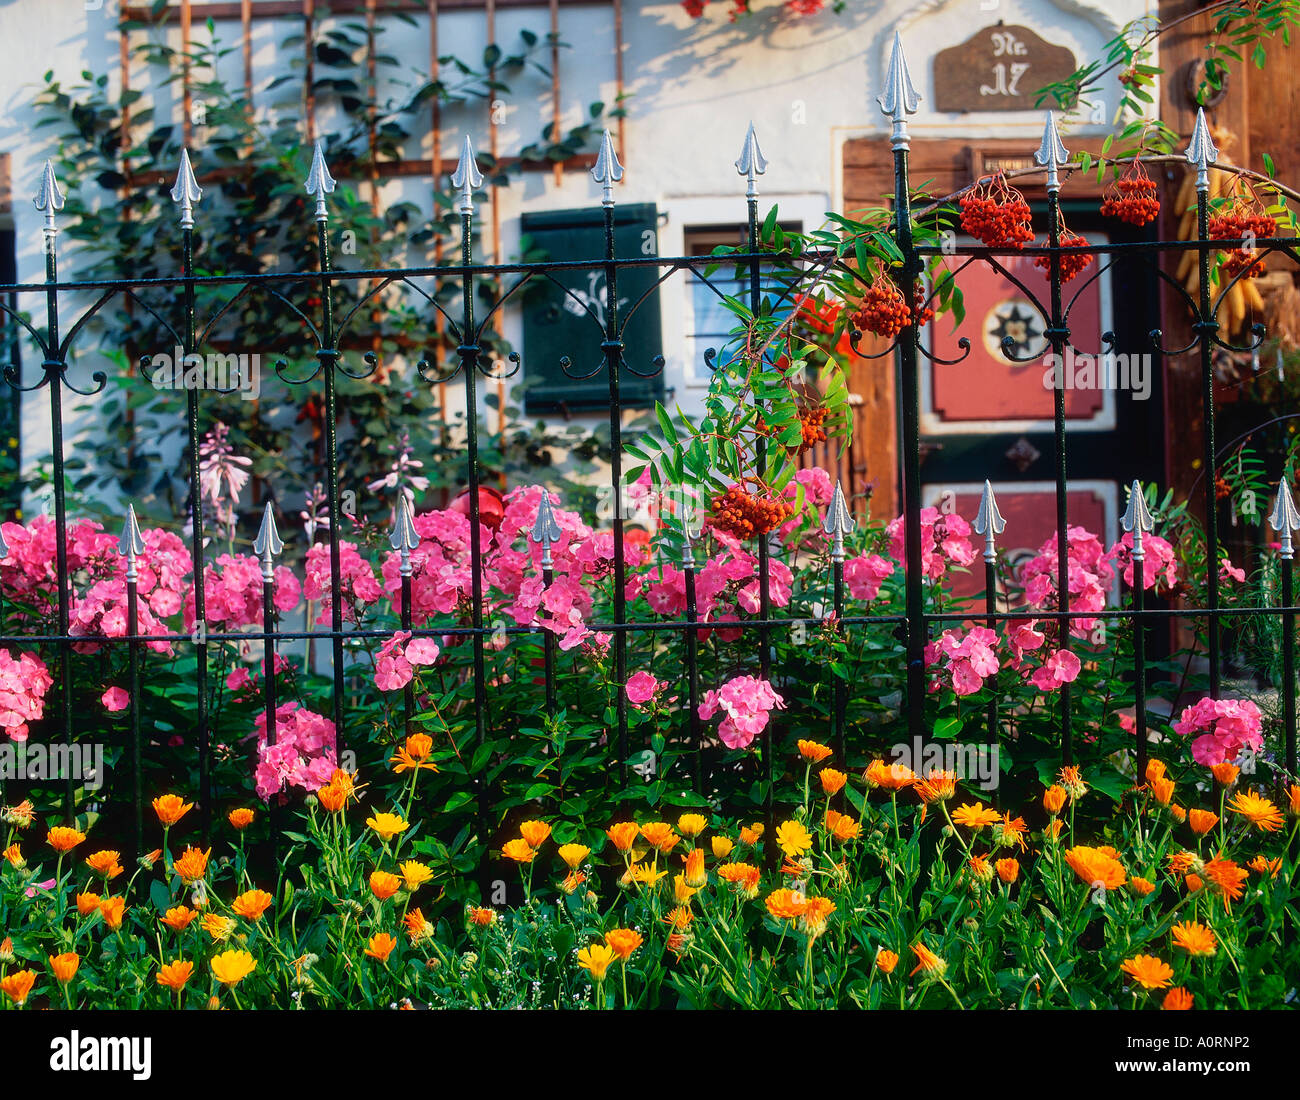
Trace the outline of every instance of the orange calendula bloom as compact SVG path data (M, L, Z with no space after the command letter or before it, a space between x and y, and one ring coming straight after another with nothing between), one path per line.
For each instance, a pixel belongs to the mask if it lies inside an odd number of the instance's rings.
M580 950L577 955L577 959L579 966L587 970L595 982L602 982L605 978L609 967L614 961L617 956L608 946L597 943Z
M425 939L431 938L436 930L434 924L426 919L418 907L409 911L403 920L410 942L414 945Z
M1272 801L1256 793L1247 791L1238 791L1228 804L1229 809L1245 818L1255 827L1263 831L1271 832L1279 830L1283 824L1283 814Z
M685 858L685 871L684 880L688 886L698 889L707 884L707 874L705 868L703 849L693 848Z
M327 784L316 792L316 797L323 808L330 813L336 813L343 809L348 799L348 793L343 788Z
M115 877L124 871L120 863L120 852L105 850L93 854L84 860L91 871L108 879Z
M274 901L273 895L259 889L254 889L245 892L234 899L231 906L236 915L251 920L259 920Z
M836 910L836 906L830 899L823 896L808 897L804 911L799 920L801 930L812 939L816 939L825 932L830 915Z
M237 808L232 810L227 814L227 819L230 825L238 831L242 831L248 827L253 821L255 817L255 811L249 808Z
M878 950L875 962L877 968L886 975L892 974L899 960L899 956L894 952L887 949L882 948Z
M1001 816L995 809L985 808L982 803L977 801L973 804L967 803L957 808L952 814L952 819L955 824L967 827L976 830L999 823Z
M497 919L497 913L491 907L470 907L467 911L468 918L471 924L481 927L487 927L494 923Z
M616 850L625 853L630 851L640 832L639 828L635 822L628 821L615 824L606 829L606 833Z
M1168 860L1170 874L1185 874L1191 870L1200 868L1202 860L1194 853L1186 850L1168 855Z
M1083 797L1088 789L1087 784L1082 780L1078 766L1071 765L1064 767L1059 771L1057 779L1060 786L1064 788L1069 795L1071 799L1077 800Z
M976 879L984 883L990 882L994 874L994 868L989 864L987 855L977 855L970 858L968 862L969 870Z
M379 900L385 900L393 896L401 885L401 880L397 875L381 870L375 870L370 874L369 883L372 894Z
M106 926L113 931L120 929L127 908L124 897L108 897L101 901L99 909Z
M140 864L147 869L151 867L162 858L162 848L155 848L154 850L140 857Z
M864 774L864 779L868 786L873 788L877 787L892 791L898 791L917 783L919 779L912 770L904 765L896 763L887 763L880 758L872 761Z
M841 843L857 839L861 834L861 826L859 822L849 815L831 809L826 812L825 823L828 830L834 839Z
M677 931L686 931L694 917L689 907L684 905L679 905L670 910L665 918L662 918L664 922Z
M256 969L257 963L248 951L228 950L214 957L210 962L210 968L214 978L220 983L229 986L237 985Z
M739 838L742 843L748 846L753 847L757 845L765 830L765 826L761 823L754 823L748 826L742 826L739 831Z
M801 739L796 743L800 756L809 763L817 763L831 756L833 750L825 745L814 741Z
M79 893L76 897L76 903L79 915L85 918L99 909L102 899L100 895L93 893Z
M670 824L663 822L651 822L640 826L640 833L649 844L661 852L668 853L681 840Z
M1063 828L1064 822L1058 818L1048 823L1044 830L1044 834L1047 839L1054 841L1059 839L1061 832Z
M716 835L711 838L711 847L714 857L718 859L725 859L730 855L734 848L734 843L730 838Z
M1170 813L1176 822L1181 823L1187 818L1187 811L1181 806L1176 803L1174 803L1169 806Z
M174 862L174 869L188 885L205 878L211 848L205 851L192 847L187 847L180 857Z
M1199 809L1192 809L1188 811L1187 819L1189 826L1196 835L1206 835L1218 822L1218 815L1212 812Z
M86 840L85 834L73 828L62 826L55 826L48 830L47 841L57 852L65 853Z
M437 773L438 767L429 759L433 746L433 740L428 734L416 733L407 737L403 747L393 756L389 758L389 763L393 765L393 771L398 774L413 770L428 770Z
M1066 791L1058 785L1053 785L1045 791L1043 798L1043 805L1047 812L1054 817L1060 813L1067 799Z
M699 892L700 887L690 885L684 875L678 874L674 879L674 900L679 905L689 905L692 898Z
M1246 866L1262 874L1267 874L1276 879L1282 866L1281 857L1270 860L1261 854L1257 854Z
M410 892L415 892L419 887L433 878L434 874L433 870L425 864L415 860L407 860L399 864L404 887Z
M1190 873L1185 876L1184 882L1185 886L1189 893L1194 893L1200 891L1204 885L1204 881L1196 874Z
M201 926L214 942L222 942L228 939L235 930L237 926L236 922L232 919L219 914L209 913L203 916Z
M1171 930L1174 946L1192 956L1213 956L1217 949L1217 941L1211 929L1195 921L1185 921L1174 925Z
M157 983L176 992L180 991L188 982L193 972L193 966L191 962L180 959L176 959L160 968L156 977Z
M946 961L941 958L929 949L925 944L919 942L910 948L919 960L915 968L909 973L909 977L920 971L927 977L935 977L942 976L946 970Z
M33 970L19 970L0 979L0 991L16 1005L21 1005L25 1003L34 985L37 975Z
M788 820L777 827L775 837L778 845L785 855L795 859L811 849L813 841L812 836L802 824L793 820Z
M1239 900L1243 893L1243 884L1248 878L1248 872L1233 861L1220 856L1213 860L1206 862L1202 870L1205 877L1214 887L1214 892L1223 895L1226 909L1231 901Z
M1156 758L1151 758L1148 761L1145 773L1145 778L1148 783L1152 783L1159 779L1165 778L1166 772L1166 766L1164 762Z
M1191 1010L1194 1005L1193 995L1183 987L1175 987L1168 990L1161 1004L1162 1010Z
M79 967L80 960L78 955L72 952L68 952L53 956L49 956L50 969L56 981L65 985L72 981Z
M708 819L703 815L695 813L684 813L678 818L677 827L682 836L692 838L702 834L708 826Z
M366 823L382 840L387 841L409 828L410 823L395 814L385 812L378 813L367 819Z
M532 849L538 849L551 836L551 827L546 823L539 820L523 821L520 826L520 834Z
M559 847L558 854L563 862L572 870L577 870L590 854L592 850L587 846L574 843L569 843Z
M173 826L193 808L193 803L186 803L178 796L174 794L166 794L152 799L152 806L161 824L166 827Z
M807 901L803 894L783 888L772 892L765 900L765 904L769 912L774 918L794 921L803 915L807 907Z
M1293 784L1288 787L1288 811L1293 816L1300 816L1300 785Z
M1160 989L1169 987L1173 974L1173 969L1157 957L1149 955L1139 954L1121 963L1120 969L1145 989Z
M21 829L29 828L35 820L35 808L30 799L25 799L16 806L6 806L0 814L0 820L7 824L14 825Z
M1175 788L1174 781L1164 776L1151 782L1152 793L1159 805L1168 806L1172 800Z
M160 922L166 925L178 933L184 931L198 915L196 911L184 905L168 908L165 915L159 918Z
M11 844L4 850L3 855L4 859L12 866L21 870L26 866L26 862L21 853L20 845L16 842Z
M1020 817L1012 818L1009 813L1004 813L1002 821L994 826L993 833L994 842L1001 845L1018 847L1023 853L1027 847L1025 837L1028 831L1024 820Z
M1138 876L1132 876L1129 881L1129 887L1131 892L1138 897L1145 897L1152 893L1155 889L1155 885L1145 878Z
M643 938L639 932L629 929L614 929L606 933L605 938L606 946L625 964L633 953L643 944Z
M1091 887L1099 883L1109 890L1117 889L1127 882L1128 876L1123 866L1111 855L1100 849L1087 846L1077 846L1064 853L1066 861L1079 878L1087 885Z
M931 771L925 778L916 784L916 790L921 799L927 804L946 801L954 796L956 791L957 775L953 772L935 769Z
M818 776L824 793L828 796L833 796L843 789L847 782L847 774L832 768L824 768L819 771Z
M745 896L751 898L757 895L761 873L758 867L745 863L728 863L720 865L717 869L717 873L720 879L731 883L740 889Z
M376 959L385 964L397 945L397 941L390 933L382 932L371 936L365 951L366 956Z
M1235 782L1239 774L1239 769L1231 763L1225 762L1212 766L1210 769L1216 781L1224 787L1229 787Z
M995 866L998 876L1003 882L1009 885L1014 883L1018 879L1019 869L1018 861L1012 858L997 859Z
M652 866L633 862L625 873L624 879L629 883L653 887L670 873L667 869L659 870Z
M532 863L537 851L529 845L527 841L521 838L514 838L502 846L502 853L505 857L520 863Z

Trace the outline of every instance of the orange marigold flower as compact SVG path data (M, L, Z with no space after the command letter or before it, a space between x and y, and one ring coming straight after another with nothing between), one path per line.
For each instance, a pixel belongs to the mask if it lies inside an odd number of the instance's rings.
M21 829L29 828L35 820L35 808L30 799L25 799L16 806L3 808L0 818L4 823L14 825Z
M160 968L156 977L157 983L178 993L186 985L193 973L193 966L191 962L180 959L176 959Z
M1088 789L1087 784L1081 778L1078 766L1071 765L1062 768L1058 773L1058 782L1066 791L1072 799L1077 800L1083 797Z
M1185 886L1189 893L1194 893L1200 891L1204 885L1203 880L1196 874L1190 873L1185 876L1184 882Z
M397 751L395 755L389 758L389 763L393 765L393 771L397 774L402 774L407 771L420 770L438 771L437 765L429 759L433 746L433 740L428 734L416 733L407 737L403 747Z
M274 901L273 895L259 889L254 889L245 892L234 899L231 906L236 915L252 920L259 920Z
M708 819L703 815L696 813L684 813L679 817L677 825L679 831L683 836L693 838L703 833L708 826Z
M101 875L107 879L115 877L124 871L120 863L120 852L104 850L93 854L85 859L86 865L95 873Z
M316 791L316 797L325 810L331 813L336 813L343 809L348 799L348 792L342 788L332 785L327 785Z
M1218 815L1210 811L1198 809L1190 809L1188 813L1188 823L1193 832L1198 835L1206 835L1218 822Z
M941 958L929 949L925 944L919 942L911 947L919 962L910 973L909 977L920 971L927 977L935 977L942 976L946 970L946 961Z
M640 933L634 930L618 928L605 933L605 944L624 964L630 957L643 943L643 938Z
M70 983L78 970L80 961L79 956L73 952L67 952L54 956L49 956L50 968L55 980L62 984Z
M833 796L843 789L847 782L847 774L832 768L824 768L819 771L818 776L824 793L828 796Z
M1067 795L1065 790L1057 785L1052 785L1045 792L1043 798L1043 805L1047 812L1054 817L1060 813L1066 801Z
M1011 818L1010 813L1005 813L1001 822L995 825L993 831L993 839L996 844L1001 845L1018 847L1021 851L1025 851L1027 846L1025 838L1028 830L1022 817Z
M1189 851L1174 852L1168 856L1169 869L1171 874L1185 874L1190 870L1199 869L1201 862L1200 858L1194 853Z
M1282 827L1284 819L1281 812L1272 801L1256 793L1247 791L1238 791L1228 804L1230 810L1244 817L1255 827L1268 832L1276 831Z
M85 834L73 828L62 826L55 826L47 831L47 842L58 852L65 853L86 840Z
M676 956L680 957L685 951L689 938L686 934L678 932L672 932L666 938L665 943L666 949L670 951Z
M1019 867L1018 861L1012 858L1004 858L996 861L995 867L999 878L1008 885L1012 884L1018 879Z
M763 835L765 830L765 824L756 822L748 826L744 826L740 829L739 834L741 842L751 847L756 846Z
M684 879L687 885L694 888L701 888L707 884L707 873L705 869L704 854L702 849L694 848L685 858L685 872Z
M1162 1010L1189 1010L1193 1008L1194 1001L1193 995L1183 987L1175 987L1168 990L1162 1002Z
M1058 818L1048 823L1044 830L1044 835L1049 839L1054 841L1058 839L1063 828L1064 822Z
M630 851L639 833L639 828L635 822L628 821L615 824L606 829L606 834L618 851L625 853Z
M19 970L0 979L0 991L16 1005L24 1004L34 986L37 974L31 970Z
M76 903L79 915L85 917L99 910L102 898L99 894L89 893L79 893L76 897Z
M882 788L892 791L898 791L917 783L919 779L912 770L904 765L896 763L887 763L880 758L872 761L864 774L864 780L870 788Z
M777 919L796 920L804 913L807 907L807 900L801 892L796 892L782 887L770 894L764 901L770 914Z
M730 855L734 848L734 843L730 838L716 835L711 838L711 848L714 856L718 859L725 859Z
M586 882L586 877L585 873L578 871L570 871L566 875L560 886L563 891L568 895L572 895L582 884Z
M1185 921L1174 925L1171 930L1174 946L1192 956L1213 956L1217 949L1217 941L1211 929L1204 925L1194 921Z
M814 939L825 933L829 916L836 910L836 906L830 899L823 896L815 896L808 899L804 910L800 918L800 928L805 934Z
M401 885L401 879L395 874L381 870L374 870L369 877L369 883L372 894L379 900L385 900L393 896Z
M928 804L935 802L947 801L955 795L957 779L956 772L936 769L929 772L925 778L916 784L916 790L922 801Z
M680 905L670 910L665 918L661 918L664 922L677 931L685 931L695 917L688 906Z
M194 847L187 847L183 853L174 863L174 869L188 885L205 878L208 861L211 849L204 851Z
M520 826L520 834L532 849L539 849L542 845L551 835L551 828L549 824L539 820L523 821Z
M1176 822L1181 823L1187 818L1187 811L1181 806L1176 803L1172 803L1169 807L1170 812Z
M851 816L832 809L826 812L825 823L828 830L834 839L841 843L857 839L861 834L861 824Z
M1225 899L1225 909L1231 901L1239 900L1243 893L1243 885L1248 877L1248 872L1233 861L1220 856L1204 864L1203 873L1206 879L1213 884L1214 892L1221 894Z
M229 950L212 958L209 964L213 977L221 984L232 986L242 981L256 968L256 962L250 952L238 950Z
M1210 769L1216 781L1224 787L1229 787L1235 782L1239 774L1239 769L1231 763L1225 762L1212 766Z
M161 824L166 827L173 826L193 808L193 803L186 803L178 796L174 794L166 794L152 799L152 806Z
M178 933L184 931L198 915L196 911L184 905L168 908L165 915L159 918L160 922L166 925Z
M230 825L238 831L242 831L248 827L253 821L255 817L255 812L252 808L234 808L228 813L227 818Z
M1155 885L1145 878L1138 876L1132 876L1129 881L1129 887L1132 893L1138 897L1145 897L1152 893L1155 889Z
M506 857L519 863L531 863L536 855L535 849L525 840L521 838L513 838L502 847L502 854Z
M106 926L111 930L116 931L121 927L127 908L124 897L108 897L101 901L99 909Z
M832 749L825 745L814 741L800 739L797 743L798 751L805 761L812 763L818 763L832 755Z
M1281 857L1270 860L1261 854L1254 857L1246 866L1262 874L1268 874L1273 878L1277 878L1282 865Z
M1079 878L1087 885L1091 887L1099 883L1109 890L1117 889L1126 883L1128 876L1123 866L1111 855L1100 849L1087 846L1077 846L1064 853L1066 861Z
M966 803L956 809L952 814L952 819L955 824L964 826L976 830L998 823L1001 819L1001 815L995 810L991 808L986 808L978 801L972 804Z
M236 923L233 919L214 913L209 913L202 916L201 927L211 938L215 942L221 942L227 940L237 927Z
M1173 969L1157 957L1149 955L1139 954L1121 963L1120 969L1145 989L1159 989L1169 987L1173 974Z
M1151 783L1152 792L1159 805L1168 806L1172 800L1175 788L1174 781L1162 776Z
M373 935L369 938L368 945L364 953L369 957L376 959L385 964L397 945L397 941L390 933L382 932Z
M410 941L413 945L425 939L431 938L436 930L434 924L426 919L418 907L409 911L403 920Z
M1164 778L1166 774L1166 766L1164 762L1156 758L1151 758L1148 761L1145 773L1145 778L1148 783L1152 783L1159 779Z
M977 855L971 857L968 862L968 866L975 879L986 883L992 880L994 873L994 868L989 864L987 855Z
M3 858L11 865L16 868L21 870L26 866L26 862L21 853L20 845L16 842L9 845L3 852Z
M887 975L891 974L897 966L899 959L897 954L887 949L882 948L878 950L875 962L876 967L883 973Z
M1288 787L1288 804L1289 813L1294 816L1300 816L1300 785L1293 784Z
M680 838L674 831L670 824L663 822L650 822L640 826L640 833L651 846L664 853L671 852L672 848L680 842Z
M757 895L761 873L758 867L745 863L728 863L720 865L717 869L717 873L720 879L729 882L738 887L745 896L751 898Z

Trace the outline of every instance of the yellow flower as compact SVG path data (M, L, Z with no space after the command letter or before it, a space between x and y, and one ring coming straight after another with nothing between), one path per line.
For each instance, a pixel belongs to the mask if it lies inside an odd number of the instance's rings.
M79 956L71 951L55 956L50 956L49 961L51 970L57 982L65 985L71 981L77 972L80 961Z
M1271 800L1249 791L1238 791L1228 805L1232 811L1243 816L1255 827L1268 832L1277 831L1283 825L1283 815Z
M699 892L699 887L691 886L685 875L679 874L674 879L674 900L680 905L688 905L695 894Z
M73 828L62 826L55 826L48 830L47 841L57 852L65 853L83 842L86 838L85 834Z
M400 863L400 868L405 887L409 892L414 892L422 885L434 876L433 870L425 864L411 859Z
M809 740L800 739L797 743L798 750L803 759L809 763L817 763L832 755L832 751L828 746Z
M258 920L273 903L274 899L269 893L256 889L245 892L234 899L232 903L232 909L237 915L250 920Z
M1173 975L1173 969L1155 956L1139 954L1123 963L1119 968L1145 989L1156 989L1167 988Z
M257 965L252 955L248 951L228 950L212 958L210 965L213 976L219 983L229 986L236 985L253 972Z
M704 815L693 813L684 813L679 817L677 825L679 831L683 836L692 838L703 833L708 826L708 820Z
M751 847L756 846L761 838L765 830L765 826L761 823L756 822L748 826L742 826L739 832L739 836L741 843Z
M397 875L381 870L374 870L370 876L369 883L372 893L378 900L386 900L395 894L400 885L401 881Z
M160 968L156 977L157 983L165 987L178 992L184 987L191 977L193 970L193 963L180 959L176 959Z
M986 808L978 801L973 804L966 803L956 809L952 814L952 819L955 824L978 830L986 826L997 824L1001 819L1001 815L995 810L991 808Z
M1175 946L1193 956L1213 956L1217 949L1217 941L1212 931L1206 926L1193 921L1185 921L1174 925L1171 930Z
M776 830L776 839L779 846L785 855L795 859L811 849L813 841L812 836L802 824L793 820L789 820L778 826Z
M214 942L221 942L227 940L237 926L233 919L214 913L207 913L202 919L201 926Z
M730 855L734 848L734 843L730 838L716 835L711 838L711 847L713 855L718 859L725 859Z
M578 964L589 972L595 981L602 982L605 978L609 967L616 958L615 952L603 944L597 943L580 950L577 955Z
M540 848L543 843L548 839L551 833L551 827L544 822L536 820L521 822L520 829L521 835L528 845L535 850Z
M399 815L383 812L375 815L367 819L366 823L382 840L387 841L409 828L409 822L402 819Z
M667 869L657 870L653 867L638 863L632 863L624 877L628 882L654 887L660 881L670 873Z
M152 799L152 806L161 824L167 827L173 826L193 808L193 803L186 803L178 796L174 794L167 794Z
M502 847L502 854L506 857L519 863L532 863L537 851L521 838L513 838Z
M369 940L365 955L376 959L385 964L398 943L390 933L382 932L371 936Z
M570 843L560 846L558 853L561 859L571 870L577 870L590 854L591 850L588 846L574 843Z

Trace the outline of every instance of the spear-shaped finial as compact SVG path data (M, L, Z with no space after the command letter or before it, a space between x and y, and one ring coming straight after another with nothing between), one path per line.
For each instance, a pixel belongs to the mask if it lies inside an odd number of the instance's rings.
M1292 559L1294 552L1292 532L1300 529L1300 514L1293 499L1287 480L1284 478L1279 481L1277 496L1268 523L1280 536L1281 548L1280 552L1283 559Z
M549 569L553 564L550 546L560 538L561 530L554 514L548 490L543 489L540 497L536 519L532 531L532 541L540 543L543 551L541 564L543 569Z
M908 67L903 51L900 35L896 31L886 74L884 93L876 97L882 113L893 122L892 149L907 149L910 142L906 126L906 115L916 113L921 98L912 84Z
M832 538L832 562L843 562L845 558L844 538L856 529L856 521L851 517L840 482L837 480L823 526L824 532Z
M474 209L473 196L475 189L483 185L484 179L477 165L470 137L466 134L463 141L459 162L452 176L452 185L460 191L458 210L462 215L472 214Z
M1147 506L1141 483L1135 479L1129 488L1127 508L1120 521L1124 531L1133 533L1132 559L1141 561L1145 556L1145 548L1143 544L1143 534L1152 532L1154 528L1154 520Z
M127 558L127 569L126 578L129 583L138 580L137 558L145 551L145 546L134 509L133 504L128 504L128 509L124 520L123 529L118 544L118 552Z
M765 173L768 163L761 151L752 121L750 121L740 156L734 163L739 174L747 178L746 198L751 199L756 198L758 194L756 177Z
M254 551L261 561L263 580L269 583L274 579L274 558L282 553L284 545L277 528L272 503L269 499L265 505L261 524L253 545Z
M695 564L693 553L695 541L702 535L703 523L697 520L693 503L691 499L683 494L682 503L682 510L684 543L682 561L682 569L693 569Z
M326 164L321 140L317 138L314 147L312 160L305 186L306 193L316 199L315 217L317 221L324 221L328 218L325 196L335 190L336 182L330 173Z
M47 159L43 169L41 183L34 201L35 208L45 214L43 231L50 240L58 231L55 221L55 213L64 209L65 197L58 184L51 161Z
M181 209L181 219L180 224L182 229L192 229L195 225L193 214L194 206L203 196L194 174L187 149L182 148L181 157L175 183L170 193L173 201L179 204Z
M400 554L400 576L410 576L412 572L411 551L419 546L419 537L414 527L410 505L404 491L399 497L390 538L390 546Z
M1043 136L1039 148L1034 155L1035 163L1048 168L1046 186L1049 191L1055 192L1060 190L1058 167L1067 163L1069 155L1060 138L1053 111L1048 110L1046 114L1046 119Z
M614 206L613 184L622 180L623 170L615 151L610 131L605 128L596 162L592 170L593 179L602 185L602 205L607 207Z
M1198 107L1196 120L1190 142L1185 154L1186 160L1197 168L1197 191L1208 191L1209 184L1208 167L1218 160L1218 150L1211 137L1203 108Z
M996 536L1002 534L1006 526L1006 522L999 510L990 481L985 479L979 506L973 527L976 532L985 536L984 559L986 563L996 562Z

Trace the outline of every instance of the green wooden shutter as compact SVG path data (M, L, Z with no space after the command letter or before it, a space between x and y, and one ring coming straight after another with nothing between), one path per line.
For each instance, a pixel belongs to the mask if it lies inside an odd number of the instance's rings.
M595 321L566 293L547 279L533 278L523 299L525 411L530 414L608 410L608 372L603 369L581 382L567 376L559 361L568 355L574 374L586 374L602 363L601 332ZM523 214L521 229L537 259L549 261L599 261L605 256L604 209L592 208ZM636 310L624 330L624 360L640 372L652 371L654 357L663 353L659 294L656 289ZM614 207L615 257L636 258L657 253L657 210L655 204L632 204ZM553 272L554 279L583 300L592 302L593 312L604 318L605 282L603 269ZM617 281L620 321L661 275L658 267L619 267ZM648 407L663 397L663 376L643 379L625 369L620 373L621 405L631 408Z

